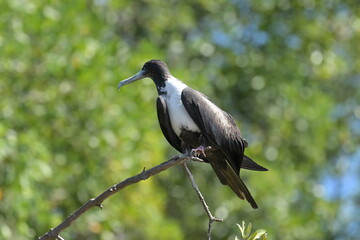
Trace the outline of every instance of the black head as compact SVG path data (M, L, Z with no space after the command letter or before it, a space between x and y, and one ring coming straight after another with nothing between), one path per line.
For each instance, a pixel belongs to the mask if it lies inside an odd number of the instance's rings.
M150 60L144 64L142 70L146 72L147 77L152 78L154 81L154 78L163 78L165 79L171 75L166 64L160 60Z
M171 75L166 64L163 62L159 60L150 60L144 64L142 68L138 73L131 77L122 81L118 84L118 89L124 85L125 85L130 83L147 77L152 79L154 82L156 86L159 93L160 93L162 88L165 87L165 83L166 81Z

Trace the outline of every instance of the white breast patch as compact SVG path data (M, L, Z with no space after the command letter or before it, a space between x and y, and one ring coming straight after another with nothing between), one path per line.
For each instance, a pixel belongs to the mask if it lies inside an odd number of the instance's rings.
M195 132L200 132L200 130L192 119L189 114L186 110L181 100L181 94L183 89L188 86L177 79L172 77L167 80L165 88L167 93L166 96L166 102L169 113L170 119L171 124L173 129L177 136L180 136L181 132L181 129L184 129Z

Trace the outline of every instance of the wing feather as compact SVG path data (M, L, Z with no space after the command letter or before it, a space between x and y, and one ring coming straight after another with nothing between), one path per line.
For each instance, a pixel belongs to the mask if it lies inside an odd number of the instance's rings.
M227 113L219 108L209 100L206 96L199 92L190 88L185 88L182 93L182 100L185 107L189 114L205 136L210 141L221 149L227 157L234 169L239 173L244 152L245 142L233 118Z
M206 139L216 146L216 148L223 153L213 157L207 156L206 158L209 162L222 183L227 185L236 193L238 197L242 199L246 198L253 208L259 208L243 181L241 179L239 175L240 168L244 157L244 149L246 145L246 141L242 137L240 132L234 120L230 115L219 108L201 93L190 88L185 88L182 92L182 103L187 111L199 128Z
M163 134L169 143L178 151L182 153L181 145L181 141L176 134L172 128L168 112L167 107L165 100L161 95L157 99L157 110L158 120L160 125L161 131L162 129Z

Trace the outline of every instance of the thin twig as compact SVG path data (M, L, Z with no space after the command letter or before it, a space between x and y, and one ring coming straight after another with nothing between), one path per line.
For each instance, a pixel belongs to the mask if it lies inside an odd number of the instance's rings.
M71 225L75 221L84 213L91 208L97 206L102 208L102 203L108 198L117 192L126 187L142 180L145 180L152 176L157 174L173 166L181 164L188 160L198 160L197 158L185 155L176 156L169 160L148 170L143 169L143 171L139 174L131 177L109 188L97 197L93 198L88 201L74 212L68 216L65 220L56 227L51 229L46 233L42 236L38 238L39 240L58 239L64 239L58 235L59 233Z
M192 174L186 164L186 162L184 162L183 165L192 184L192 185L196 192L208 216L209 220L207 235L207 239L210 240L211 240L212 223L215 222L222 222L223 220L224 219L217 218L212 215L208 206L205 201L205 200L196 183Z

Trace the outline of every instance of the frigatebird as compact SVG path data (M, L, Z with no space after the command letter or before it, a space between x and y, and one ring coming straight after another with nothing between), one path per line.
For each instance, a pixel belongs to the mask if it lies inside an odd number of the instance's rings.
M257 164L250 158L244 154L244 149L249 145L243 137L232 116L221 109L209 100L207 96L189 87L183 82L172 76L166 64L159 60L150 60L144 64L141 70L133 76L122 81L118 85L118 89L127 84L145 78L150 78L154 81L158 93L157 104L157 114L161 129L166 139L175 149L184 154L191 154L197 156L210 164L222 184L227 185L235 192L240 199L246 199L254 209L259 208L246 186L240 177L240 168L258 171L267 171L267 169Z

